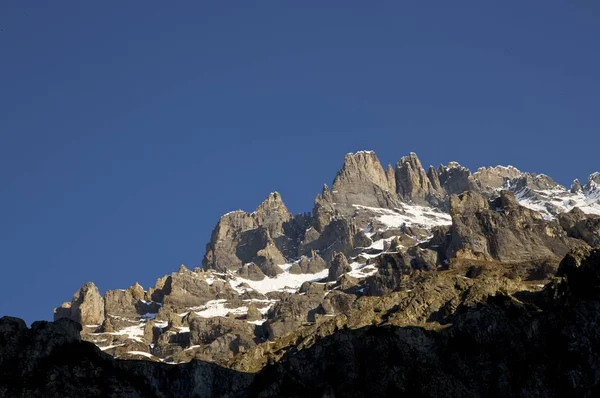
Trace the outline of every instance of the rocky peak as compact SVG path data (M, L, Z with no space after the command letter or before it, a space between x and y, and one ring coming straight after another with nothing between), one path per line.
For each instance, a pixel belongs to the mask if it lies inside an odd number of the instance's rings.
M574 194L578 193L583 192L583 187L579 180L580 179L575 179L572 184L570 190L571 193Z
M182 263L179 267L178 272L181 273L189 272L190 270L183 264Z
M389 188L386 174L375 152L369 151L362 151L355 153L349 153L345 155L343 167L338 171L331 190L343 192L348 189L355 189L354 184L365 183L371 183L385 190Z
M142 286L137 282L134 282L136 283L128 288L128 289L132 296L135 300L144 300L145 296L145 292Z
M435 168L431 165L430 166L427 172L427 175L431 183L432 187L435 191L443 194L444 190L441 185L438 174Z
M251 214L243 211L236 211L228 213L220 219L211 236L203 262L205 267L221 270L239 270L243 264L253 261L258 257L264 257L269 261L281 261L284 257L281 251L286 252L290 250L289 237L285 236L286 230L285 226L293 221L293 217L285 205L279 193L273 191Z
M356 153L350 153L345 156L343 165L336 175L333 183L331 192L333 197L333 201L341 206L360 205L376 207L392 207L394 200L393 196L390 192L390 184L388 177L375 153L371 151L361 151ZM341 211L351 214L353 208L345 209L341 208Z
M505 211L507 210L519 208L520 206L518 202L514 193L510 191L506 190L502 190L499 197L491 203L496 211L501 210Z
M55 319L68 318L78 322L83 325L101 325L105 319L104 301L95 284L91 282L87 282L75 293L70 304L66 303L55 310Z
M588 196L592 196L593 200L594 199L600 200L600 172L595 172L589 176L588 180L583 189L584 193Z
M326 232L328 225L341 218L353 218L358 206L392 209L397 208L401 203L396 192L395 172L390 164L385 171L375 153L370 151L361 151L356 153L350 153L345 156L344 163L336 175L331 191L325 185L321 194L316 196L313 211L312 227L307 230L307 235L302 237L304 244L314 246L315 242L323 242L330 239L326 237L319 237ZM367 224L359 226L363 229ZM301 250L300 254L308 254ZM340 239L347 240L347 236Z
M334 216L335 212L335 203L333 197L333 195L326 184L324 184L321 194L318 194L314 202L313 212L314 220L314 227L317 231L322 232L326 226L331 220Z
M454 217L454 216L477 212L489 208L488 200L480 193L475 191L468 191L458 195L450 195L449 204L450 215Z
M514 180L511 185L511 190L515 192L520 192L528 189L535 190L547 190L556 188L561 186L548 176L544 174L536 174L524 173L522 176Z
M386 177L387 179L390 192L396 192L396 188L395 171L392 165L390 164L389 163L386 169Z
M591 182L595 182L596 184L600 184L600 172L593 172L588 178L588 183Z
M257 224L264 227L277 234L281 229L281 225L292 218L292 215L287 208L284 203L281 196L278 192L273 192L259 205L253 214Z
M477 187L469 169L462 166L457 162L450 162L445 166L440 166L438 169L438 175L441 186L449 195L454 194L459 194L466 191L476 189Z
M504 187L508 181L513 179L518 178L522 175L521 171L515 167L511 166L501 166L500 165L493 167L480 167L473 175L473 177L483 189L488 188L494 189Z
M434 192L432 184L421 164L420 160L416 154L412 152L408 155L401 158L396 167L396 187L398 195L402 198L408 201L412 201L418 203L425 203Z
M288 223L293 217L285 205L280 194L277 192L273 192L262 202L252 214L254 218L256 226L264 228L268 231L271 238L275 238L284 235L284 224Z

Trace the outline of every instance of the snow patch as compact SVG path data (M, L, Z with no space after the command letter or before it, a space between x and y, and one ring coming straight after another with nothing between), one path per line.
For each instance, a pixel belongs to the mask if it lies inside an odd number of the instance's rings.
M127 354L136 355L145 356L143 357L152 358L153 356L153 355L149 353L140 351L128 351Z
M240 278L234 278L229 280L230 285L236 290L241 293L243 293L245 289L237 287L240 283L245 283L250 286L253 290L263 294L276 291L296 292L304 282L310 282L319 280L328 276L328 269L324 270L314 274L292 274L286 271L272 278L266 277L262 280L256 281Z
M111 332L107 334L114 335L124 335L128 336L128 338L139 342L143 342L144 328L145 323L141 323L138 325L130 326L122 329L116 332Z
M194 311L196 315L205 318L219 317L224 317L231 313L235 315L243 315L247 313L248 309L247 307L230 308L226 308L225 303L226 305L227 300L223 299L209 301L204 305L200 311Z
M259 326L265 323L266 321L266 319L261 319L263 320L250 321L246 321L250 324L253 324Z
M357 262L354 262L349 265L352 267L352 271L348 272L348 276L349 275L355 278L362 279L375 274L379 270L375 266L371 265L362 264Z
M420 226L426 228L431 228L444 225L451 225L452 221L450 215L432 207L415 205L402 204L402 206L393 210L384 208L377 208L358 205L353 205L355 208L360 209L368 210L375 213L377 220L383 224L388 228L397 228L403 225L410 226Z

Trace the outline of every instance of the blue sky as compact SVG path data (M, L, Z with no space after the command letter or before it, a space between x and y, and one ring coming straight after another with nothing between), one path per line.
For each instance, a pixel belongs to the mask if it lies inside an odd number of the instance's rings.
M457 161L473 170L481 165L512 164L524 170L547 173L565 185L600 168L598 157L600 117L600 3L596 1L456 1L408 2L320 1L200 2L42 2L4 0L0 6L0 260L3 284L0 296L0 315L16 315L29 321L52 318L52 308L67 300L85 281L92 280L103 290L126 287L137 281L146 287L182 264L199 265L212 229L222 213L238 208L253 210L269 192L278 190L292 212L309 211L323 183L330 183L346 152L373 148L385 164L414 150L426 165Z

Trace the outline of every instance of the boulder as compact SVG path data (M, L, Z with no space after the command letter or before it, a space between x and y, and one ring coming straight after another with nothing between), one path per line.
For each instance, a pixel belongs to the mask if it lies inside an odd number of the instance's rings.
M343 253L337 253L334 257L329 268L329 272L327 280L330 281L335 281L341 276L346 273L351 271L352 269Z
M252 304L248 306L247 315L246 319L249 321L255 321L262 320L262 314L257 308L255 305Z
M263 272L260 267L258 267L255 263L251 262L244 265L236 272L242 278L251 280L256 281L262 280L265 278L265 274Z
M268 313L267 320L264 325L265 326L270 339L274 339L296 331L298 327L302 326L305 322L315 322L315 315L319 313L319 309L322 300L322 296L312 295L307 295L302 296L294 295L289 295L280 299Z

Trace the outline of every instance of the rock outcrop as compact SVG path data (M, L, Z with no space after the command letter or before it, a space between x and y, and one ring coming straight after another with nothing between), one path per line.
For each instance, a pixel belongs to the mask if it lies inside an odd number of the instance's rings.
M159 307L155 304L153 305L144 301L145 296L145 292L142 286L136 283L127 289L113 290L107 291L104 298L105 306L105 312L114 316L129 317L134 317L148 313L156 313Z
M434 188L418 157L415 153L410 153L409 155L401 158L396 167L396 189L398 194L403 200L420 204L431 203L437 203L440 199L435 195L439 193Z
M590 199L595 200L600 200L600 172L595 172L589 176L588 180L584 187L583 186L583 191Z
M487 194L491 194L497 189L509 186L511 180L518 178L522 175L522 172L513 166L496 166L494 167L480 167L472 176L482 190Z
M544 220L540 213L519 205L513 193L509 191L503 191L498 199L490 202L482 195L474 191L469 191L459 196L453 195L450 199L450 213L452 217L453 223L450 233L450 239L446 253L446 258L466 258L486 260L513 261L526 261L545 258L562 257L572 248L584 244L569 238L558 222Z
M213 232L203 262L204 267L223 272L229 270L237 271L244 263L253 262L260 266L265 262L269 263L274 262L285 263L285 254L295 254L297 237L291 237L287 232L296 230L293 226L294 219L285 206L279 193L275 192L269 195L265 201L252 213L237 211L226 214L221 218Z
M583 187L579 180L580 179L575 179L570 189L571 194L575 194L583 192Z
M305 274L309 273L314 274L324 270L327 268L327 263L315 250L311 250L311 258L304 256L297 262L292 265L289 272L295 274Z
M71 303L65 303L60 307L55 310L54 317L55 320L62 318L68 318L83 325L101 325L105 318L105 307L103 299L94 283L88 282L81 287L73 296Z
M353 154L346 154L342 168L339 170L334 180L331 193L335 203L354 205L361 205L375 207L388 207L392 206L394 202L393 191L390 191L390 184L389 177L384 170L376 154L370 151L363 151Z
M194 352L196 358L200 359L223 362L237 354L243 352L256 345L255 326L243 320L230 319L225 317L204 318L198 317L194 317L190 322L190 345L201 347Z
M335 281L341 276L346 273L351 271L352 269L343 253L337 253L334 257L329 268L328 281Z
M570 237L582 240L592 247L596 247L600 246L600 216L596 215L587 215L578 208L575 208L567 213L563 213L559 215L558 219L562 227Z
M438 169L439 181L444 191L447 195L460 194L466 191L477 189L477 185L469 170L456 162L451 162L444 166L440 166Z

